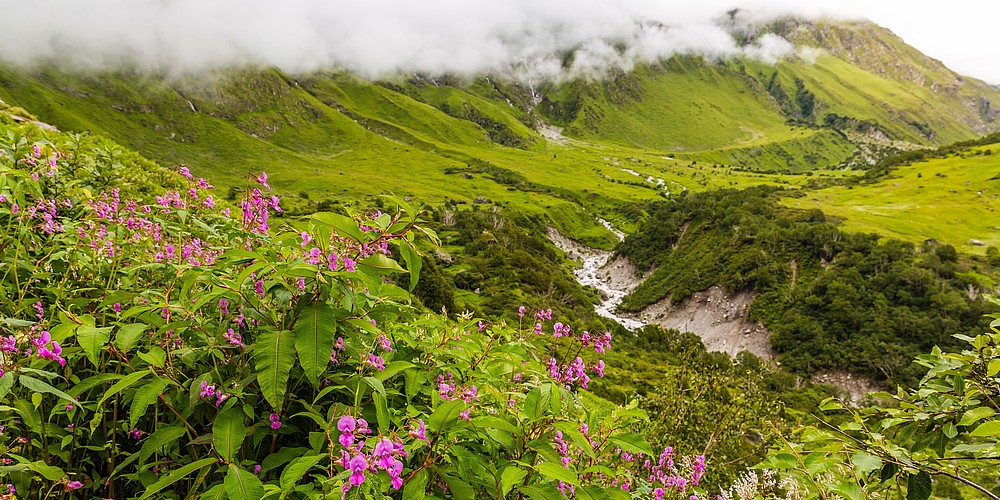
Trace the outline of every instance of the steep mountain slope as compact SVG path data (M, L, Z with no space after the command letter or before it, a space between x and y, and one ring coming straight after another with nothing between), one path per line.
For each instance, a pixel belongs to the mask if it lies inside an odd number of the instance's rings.
M578 237L602 233L586 212L597 212L629 228L628 206L679 191L769 183L803 184L804 177L762 176L756 172L802 172L824 167L869 164L887 152L971 138L1000 126L993 103L1000 103L999 90L953 73L870 22L808 22L786 18L739 35L748 41L765 33L779 33L800 45L799 52L772 65L749 59L708 60L695 56L678 56L606 78L531 85L496 78L413 75L376 83L343 73L288 74L273 68L230 69L196 77L167 77L126 69L97 73L72 73L54 68L0 67L0 99L27 109L60 128L104 134L165 164L184 163L228 186L241 186L246 172L263 168L273 173L276 186L300 198L289 203L312 206L391 191L423 200L496 201L554 215L556 225L579 228ZM715 169L701 171L706 162Z

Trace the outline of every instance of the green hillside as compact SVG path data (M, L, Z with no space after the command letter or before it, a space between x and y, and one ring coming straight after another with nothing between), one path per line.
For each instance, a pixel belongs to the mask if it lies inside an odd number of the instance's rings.
M765 184L800 186L817 177L844 177L843 165L865 166L894 151L973 138L999 126L992 102L1000 102L1000 90L956 75L871 23L827 23L784 20L760 29L780 33L805 47L824 47L822 55L803 52L772 65L748 59L711 60L681 55L599 81L579 80L533 87L486 76L474 78L411 76L393 81L371 82L342 72L291 75L274 68L230 69L196 77L169 77L125 69L95 73L69 72L51 67L25 69L0 65L0 100L29 110L60 129L99 133L166 165L182 164L226 187L242 187L247 172L266 168L294 213L391 192L423 202L500 203L540 216L579 239L608 248L615 242L593 219L598 214L628 231L635 229L635 208L670 194Z
M1000 203L1000 153L1000 146L992 145L966 149L945 158L936 158L899 167L888 176L875 183L857 186L842 186L812 191L800 198L785 198L784 205L806 209L820 209L828 215L843 219L843 227L851 231L876 233L916 243L934 240L952 245L964 252L981 254L990 246L1000 247L1000 219L997 214Z

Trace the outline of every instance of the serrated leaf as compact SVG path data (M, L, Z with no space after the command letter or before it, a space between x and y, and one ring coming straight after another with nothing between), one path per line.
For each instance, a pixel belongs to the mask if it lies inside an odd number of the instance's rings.
M95 366L99 366L100 360L100 356L110 339L110 334L111 328L105 327L98 328L90 324L83 324L77 330L77 340L87 357Z
M611 436L610 441L616 444L624 450L634 453L643 453L649 456L655 456L649 444L639 435L634 433L623 433Z
M80 403L75 398L45 382L25 375L20 375L18 379L21 385L28 389L37 393L46 393L54 395L66 401L79 405Z
M441 431L449 424L453 421L457 420L459 413L463 410L465 403L460 400L452 400L444 403L437 407L428 419L427 427L431 431L436 433Z
M380 430L385 430L389 428L389 418L387 402L385 395L379 392L373 392L373 400L375 404L377 422Z
M575 473L565 468L560 464L549 462L542 462L535 466L536 470L542 475L546 477L557 481L561 481L575 486L579 486L579 478Z
M419 279L419 275L422 267L422 261L420 256L415 249L405 242L399 245L400 254L406 264L406 266L410 276L408 290L412 292L417 284Z
M856 483L852 481L846 481L832 486L832 490L837 493L850 500L864 500L864 495L860 486Z
M1000 435L1000 420L992 420L983 423L970 433L971 436L978 437L988 437Z
M415 367L413 363L406 361L393 361L385 365L386 369L374 375L376 379L384 382L395 375L408 369Z
M216 416L212 429L213 443L216 450L222 458L228 462L233 462L246 436L246 429L244 425L242 411L236 407L232 407L223 411Z
M932 482L928 472L920 471L919 473L909 475L907 483L907 491L906 500L927 500L930 496L932 492Z
M157 376L155 378L136 390L132 403L129 415L130 425L133 429L137 426L138 422L146 412L149 405L155 402L164 391L168 384L166 379L162 377Z
M122 352L127 353L138 344L139 339L141 339L144 332L148 329L148 325L141 323L133 323L120 326L115 336L115 343Z
M983 419L994 415L996 412L990 407L983 406L981 407L977 407L969 410L964 413L958 424L960 426L969 426Z
M281 332L268 332L260 335L254 345L254 355L256 364L257 380L263 395L272 408L278 409L282 408L289 374L294 364L295 356L294 335L290 330Z
M427 469L423 468L414 476L408 481L403 489L402 496L402 500L423 500L426 496L426 490L429 479L429 474Z
M141 449L138 455L140 461L143 461L154 453L158 452L166 445L176 441L185 434L185 427L178 425L176 426L167 426L159 428L143 440Z
M474 488L468 483L463 480L448 474L441 474L441 478L444 479L453 498L461 500L476 500L476 493Z
M380 272L404 272L404 269L394 260L381 253L376 253L359 261L358 265L370 268Z
M138 381L151 373L149 370L143 370L145 371L134 372L125 376L120 380L111 386L109 389L99 401L97 406L102 406L104 402L115 395L137 383Z
M195 462L187 464L171 471L166 475L161 478L155 483L149 486L140 498L142 500L149 498L171 485L182 479L191 473L202 468L217 462L216 458L206 458Z
M264 487L260 480L253 474L231 463L224 481L225 488L230 500L260 500L264 495Z
M0 400L4 400L12 387L14 382L14 372L8 372L1 376L0 377Z
M524 478L528 475L528 471L512 465L505 468L501 475L501 489L502 493L501 497L505 498L509 492L514 486L523 482Z
M307 472L321 460L323 455L312 455L300 457L293 460L282 470L280 480L280 486L282 491L291 491Z
M295 336L295 348L306 377L314 386L318 387L320 376L326 369L330 362L337 325L337 318L332 308L324 302L317 301L305 307L297 319L293 329Z
M859 451L854 454L851 459L857 472L862 476L866 476L870 472L882 468L883 464L882 460L880 458L867 453Z
M57 481L66 476L65 472L59 467L47 464L41 461L28 463L28 469L29 469L39 474L46 479L50 481Z

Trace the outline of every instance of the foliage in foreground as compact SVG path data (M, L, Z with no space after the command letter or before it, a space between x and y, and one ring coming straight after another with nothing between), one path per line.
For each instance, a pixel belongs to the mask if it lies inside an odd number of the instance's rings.
M872 394L882 402L867 408L854 409L835 399L826 400L820 409L847 415L846 421L837 427L824 422L800 429L792 441L760 465L780 471L788 485L792 483L820 498L832 498L834 494L852 500L878 497L923 500L933 494L946 498L983 498L1000 499L1000 333L1000 314L992 314L991 331L974 337L959 335L967 347L960 352L943 352L937 348L917 358L917 363L928 370L917 388L909 390L899 389L896 394ZM755 473L742 486L747 498L765 497L776 488L776 483L766 487Z
M407 291L393 282L394 275L413 288L421 269L414 238L434 235L417 224L417 213L398 199L395 214L372 213L349 217L323 213L270 229L279 200L269 195L266 175L251 178L239 209L217 207L209 183L180 169L184 187L160 193L153 203L127 197L117 185L118 165L93 156L88 169L72 170L83 153L11 133L0 149L0 246L4 261L0 285L0 406L4 440L0 444L0 481L15 495L198 498L423 497L430 494L450 498L588 496L689 497L705 471L704 457L678 457L669 449L657 455L635 431L646 415L634 406L616 407L580 397L590 377L602 375L603 361L586 366L580 351L609 349L610 336L573 332L545 311L527 311L518 327L412 314ZM554 338L554 354L544 354L531 343ZM408 270L389 257L395 247Z

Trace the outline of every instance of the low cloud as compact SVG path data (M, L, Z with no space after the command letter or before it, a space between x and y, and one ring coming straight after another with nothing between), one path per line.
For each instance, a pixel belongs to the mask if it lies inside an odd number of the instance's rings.
M556 80L567 77L598 77L614 69L628 70L637 63L655 61L681 52L717 57L743 55L771 62L795 53L793 45L776 35L766 35L743 47L731 36L732 26L725 26L727 6L711 1L699 6L670 6L656 0L505 0L497 3L474 0L374 0L363 2L304 0L23 0L4 7L5 27L0 33L0 60L25 66L48 60L81 68L108 69L126 64L149 70L185 73L245 64L276 66L291 73L343 68L373 79L403 73L452 74L501 73L525 80ZM755 16L740 14L738 22L752 22L793 9L798 14L810 14L789 4L779 9L750 4Z

